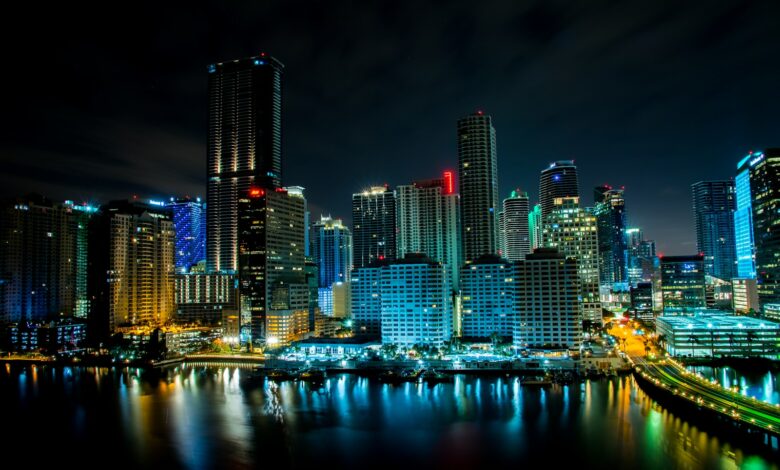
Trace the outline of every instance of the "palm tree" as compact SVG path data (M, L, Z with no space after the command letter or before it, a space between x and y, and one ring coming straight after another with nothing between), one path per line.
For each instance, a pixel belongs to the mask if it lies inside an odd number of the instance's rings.
M756 336L756 335L754 331L748 331L747 334L746 339L748 343L748 355L752 356L753 351L752 348L752 344L754 340L755 342Z
M695 353L694 344L699 343L699 341L697 337L692 334L689 336L689 340L691 343L691 356L694 357L695 355Z

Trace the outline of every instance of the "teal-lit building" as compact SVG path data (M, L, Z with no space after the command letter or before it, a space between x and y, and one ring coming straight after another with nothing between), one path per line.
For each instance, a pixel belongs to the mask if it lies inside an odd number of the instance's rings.
M748 163L750 167L750 183L754 238L757 285L759 301L763 315L770 319L780 320L780 162L780 147L755 153Z
M755 153L751 152L737 164L737 173L735 179L735 203L734 220L736 265L737 277L744 279L755 279L756 275L755 260L755 246L753 236L753 226L752 199L750 183L750 173L751 161L755 161L760 158L761 152Z

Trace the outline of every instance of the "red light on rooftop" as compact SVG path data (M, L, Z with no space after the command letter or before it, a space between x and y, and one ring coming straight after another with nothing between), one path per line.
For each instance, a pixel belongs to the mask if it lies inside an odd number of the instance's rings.
M454 192L454 188L453 173L452 171L445 171L444 174L444 181L446 194L451 194Z
M265 52L261 52L260 55L261 57L265 57L266 55L266 53Z
M257 198L261 197L265 195L265 191L263 189L259 188L251 188L249 191L249 196L253 198Z
M287 190L284 188L275 188L275 192L282 193L287 193Z
M484 111L482 110L477 110L476 114L481 116L484 115Z
M380 260L384 260L385 258L385 256L383 255L379 255L378 259Z

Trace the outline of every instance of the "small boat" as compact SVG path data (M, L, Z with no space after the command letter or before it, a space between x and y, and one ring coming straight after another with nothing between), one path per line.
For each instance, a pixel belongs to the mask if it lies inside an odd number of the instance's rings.
M540 379L537 377L526 377L520 381L523 386L549 386L553 384L552 377L548 374Z
M383 383L394 383L417 382L424 371L421 369L416 370L412 369L407 369L400 372L389 370L384 372L378 376L379 381Z
M309 368L302 371L298 374L298 378L303 381L318 383L324 382L326 375L324 370L316 368Z
M288 371L281 369L273 369L266 373L266 377L270 380L278 382L293 380L294 376Z
M422 373L422 379L426 382L430 384L445 383L454 383L454 378L452 375L446 374L436 371L433 369L429 369Z

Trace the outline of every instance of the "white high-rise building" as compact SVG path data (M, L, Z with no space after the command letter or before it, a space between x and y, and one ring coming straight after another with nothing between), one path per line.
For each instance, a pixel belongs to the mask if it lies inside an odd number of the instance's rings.
M501 213L499 215L499 245L502 257L510 261L515 261L523 259L531 250L529 228L529 201L527 193L521 192L518 190L513 190L509 198L503 200L503 205Z
M495 334L502 337L511 337L513 333L513 326L516 320L516 313L514 296L516 284L513 278L513 269L511 264L497 256L491 255L486 255L463 267L461 273L461 336L472 338L490 338Z
M601 305L599 294L599 255L596 217L589 211L580 207L578 197L564 197L554 199L551 212L544 217L543 242L544 247L556 248L566 256L576 258L578 267L582 300L582 315L584 320L600 323L602 319Z

